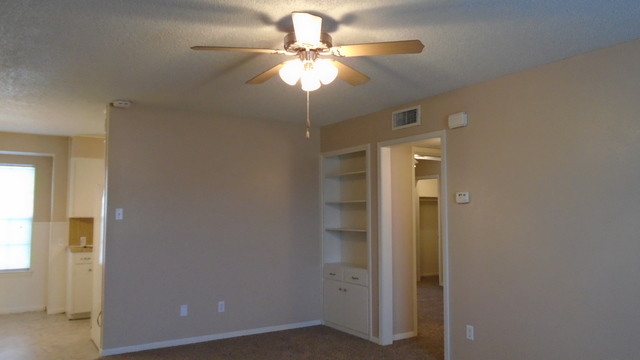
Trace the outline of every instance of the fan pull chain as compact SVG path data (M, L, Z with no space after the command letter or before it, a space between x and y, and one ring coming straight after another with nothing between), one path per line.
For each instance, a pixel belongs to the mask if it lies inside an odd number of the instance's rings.
M310 118L310 110L309 93L311 92L307 91L306 94L306 101L307 99L306 106L306 133L305 135L308 140L310 137L310 129L311 125Z

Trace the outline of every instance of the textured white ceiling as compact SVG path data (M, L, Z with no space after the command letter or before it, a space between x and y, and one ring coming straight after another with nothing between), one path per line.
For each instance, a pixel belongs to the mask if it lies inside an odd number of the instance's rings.
M193 45L210 45L282 48L282 39L290 26L290 11L309 11L324 17L324 30L331 34L335 45L398 40L419 39L426 45L422 54L348 58L342 61L370 76L373 80L356 88L338 80L311 94L311 117L316 125L334 122L423 98L457 88L640 37L640 0L464 0L334 1L161 0L4 0L0 2L0 131L8 131L71 135L104 133L104 107L114 99L127 99L137 103L177 109L190 109L215 114L304 123L306 95L297 87L290 87L276 77L261 85L244 85L245 80L284 60L282 56L215 52L195 52L188 48Z

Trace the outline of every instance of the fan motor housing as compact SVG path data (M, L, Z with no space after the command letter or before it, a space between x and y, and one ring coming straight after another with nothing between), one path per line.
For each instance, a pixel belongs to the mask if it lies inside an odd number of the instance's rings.
M332 46L332 39L330 35L326 33L321 33L320 39L320 43L316 47L310 48L301 44L297 42L296 38L295 33L292 32L287 34L284 38L284 49L288 52L296 53L302 50L315 50L319 52L325 52L329 50Z

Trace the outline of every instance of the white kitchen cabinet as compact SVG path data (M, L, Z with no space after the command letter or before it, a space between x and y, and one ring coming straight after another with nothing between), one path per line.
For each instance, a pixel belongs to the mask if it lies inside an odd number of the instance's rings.
M92 252L72 252L70 251L68 255L68 271L67 294L67 299L66 314L69 319L77 319L90 317L92 306L92 285L93 281L92 262Z
M68 217L97 217L96 209L100 209L100 203L102 199L105 169L104 171L105 163L104 159L84 158L70 158L69 194Z

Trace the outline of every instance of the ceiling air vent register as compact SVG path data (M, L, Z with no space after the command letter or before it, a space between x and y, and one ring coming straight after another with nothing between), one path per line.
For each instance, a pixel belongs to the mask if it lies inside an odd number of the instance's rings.
M392 129L394 130L412 126L420 125L420 106L410 108L401 110L392 113Z

